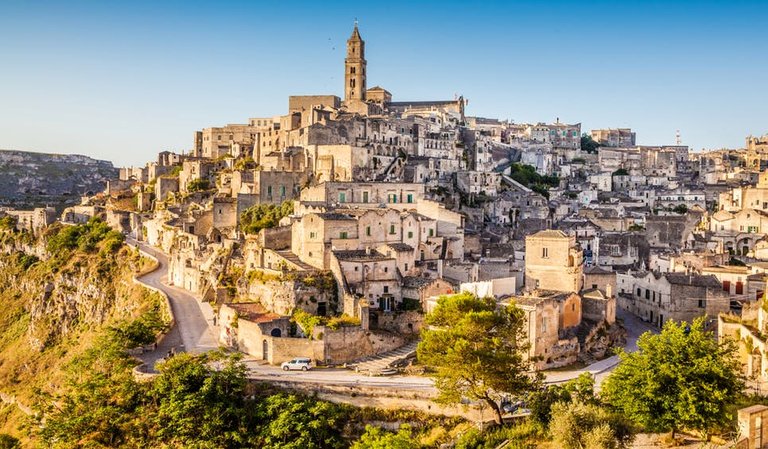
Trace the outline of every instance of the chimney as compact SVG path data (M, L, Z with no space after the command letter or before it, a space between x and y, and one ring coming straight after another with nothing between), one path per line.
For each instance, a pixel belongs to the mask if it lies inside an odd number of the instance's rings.
M366 255L370 256L371 254L371 248L370 246L366 246L365 251Z
M612 290L612 286L609 282L607 285L606 283L605 291L607 298L611 298L613 294Z
M444 260L440 259L437 262L437 275L439 279L442 279L443 277L443 268Z

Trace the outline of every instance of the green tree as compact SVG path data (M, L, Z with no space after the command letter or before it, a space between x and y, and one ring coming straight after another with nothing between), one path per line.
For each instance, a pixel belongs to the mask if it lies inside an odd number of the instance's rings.
M225 356L221 353L214 351L205 354L195 355L185 353L174 356L159 366L160 376L153 381L151 389L148 393L148 411L155 411L148 441L161 441L175 447L198 447L205 442L204 447L228 448L242 447L248 444L246 437L251 424L245 405L246 369L237 356Z
M187 186L187 190L190 192L194 192L208 190L210 187L210 182L208 179L201 178L190 181Z
M601 145L593 139L589 134L583 133L581 137L581 147L582 151L589 153L596 153Z
M552 414L550 426L550 433L557 447L564 449L619 449L627 447L633 439L633 428L624 418L593 403L587 403L577 400L569 403L559 402L552 406Z
M673 209L674 212L681 215L685 214L688 212L688 208L685 204L682 204L675 206Z
M261 430L258 443L255 447L266 449L332 449L346 447L347 445L341 436L349 417L349 408L311 398L295 395L277 394L268 397L261 402L259 408L259 416L264 424Z
M134 381L130 370L135 363L125 352L123 342L111 335L99 339L96 345L66 367L67 382L65 391L60 395L54 397L42 394L38 401L39 436L47 447L58 448L80 447L99 448L118 447L126 443L128 435L135 433L134 420L134 410L140 402L142 387Z
M514 305L500 308L492 298L478 298L468 292L455 295L441 296L436 309L425 318L430 327L422 331L422 339L417 350L418 360L434 370L433 376L439 392L438 401L445 403L460 403L463 398L482 401L493 410L500 424L502 415L499 403L504 396L511 395L520 396L539 385L541 381L540 375L529 375L530 364L525 354L529 346L524 329L524 313Z
M578 377L560 385L556 384L550 385L546 385L539 389L532 391L527 398L527 405L531 412L531 418L545 427L549 425L551 418L551 410L553 405L558 402L567 403L578 401L587 404L598 404L594 394L594 379L590 373L584 372Z
M685 428L700 431L707 435L711 428L729 420L727 404L732 403L743 387L739 363L735 356L736 347L733 342L718 343L712 332L706 331L704 318L698 318L689 326L686 322L677 323L667 320L660 334L656 335L647 332L638 339L638 351L631 353L620 350L620 363L602 385L601 397L630 418L651 431L671 431L673 438L676 431Z
M21 445L20 441L16 438L10 435L6 434L0 434L0 449L21 449Z
M618 169L612 173L612 176L628 176L629 174L629 173L626 169L622 168L620 168Z
M17 219L10 215L6 215L0 218L0 229L8 231L14 231L17 223Z
M352 444L351 449L411 449L420 445L412 438L410 427L406 425L401 426L397 433L389 432L385 431L380 428L367 425L365 432L358 441Z
M260 230L277 226L282 218L293 213L293 201L288 200L279 205L267 204L261 204L253 206L243 211L240 217L240 224L241 228L245 233L252 234L257 234Z

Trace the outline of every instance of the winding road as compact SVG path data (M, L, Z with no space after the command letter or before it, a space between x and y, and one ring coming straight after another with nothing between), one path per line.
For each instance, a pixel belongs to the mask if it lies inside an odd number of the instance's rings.
M137 278L139 282L149 287L164 292L168 297L176 323L154 351L143 353L140 357L152 370L156 361L162 359L172 352L180 352L201 353L219 348L216 337L218 329L213 323L213 311L210 305L197 300L192 294L185 290L167 284L168 263L167 256L162 252L144 243L129 239L128 243L132 246L137 247L143 252L153 257L158 261L157 269Z
M128 243L158 260L158 268L136 279L141 283L162 291L168 296L176 322L174 326L154 351L144 353L140 358L152 369L157 361L161 360L171 352L183 352L200 353L219 348L217 337L219 330L213 323L213 311L210 305L199 300L186 290L166 284L169 266L167 256L159 250L144 243L129 239ZM344 369L326 368L318 368L308 372L295 371L285 372L278 367L267 365L262 361L246 357L244 361L249 370L249 378L266 381L317 384L341 386L364 386L429 391L434 390L434 382L430 378L419 376L398 375L385 377L371 377ZM579 369L551 371L545 372L545 382L552 384L561 383L575 378L587 371L595 378L597 387L618 362L618 356L613 356ZM633 315L622 310L617 310L617 316L622 319L627 330L627 339L626 350L633 351L637 349L637 340L641 334L647 331L658 332L654 328Z

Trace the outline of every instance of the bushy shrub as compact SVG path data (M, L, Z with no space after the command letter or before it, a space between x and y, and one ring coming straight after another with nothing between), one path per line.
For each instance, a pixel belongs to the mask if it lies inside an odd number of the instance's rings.
M196 179L189 182L186 189L190 192L194 192L208 190L210 187L210 182L208 179L200 179Z
M261 204L253 206L247 209L241 214L240 219L241 229L246 233L251 234L255 234L263 229L275 227L283 217L290 215L293 211L293 201L287 200L280 205L266 204Z
M10 215L4 215L0 220L0 230L12 231L16 229L15 228L17 223L17 219Z
M93 252L100 243L104 242L104 251L110 253L117 251L124 242L124 237L120 232L113 230L104 222L100 219L95 217L90 219L87 223L71 226L65 226L54 229L48 239L47 248L50 253L55 256L77 249L83 252Z

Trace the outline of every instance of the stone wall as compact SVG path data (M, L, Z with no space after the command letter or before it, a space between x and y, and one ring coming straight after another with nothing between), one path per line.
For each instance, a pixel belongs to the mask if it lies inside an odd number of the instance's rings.
M588 320L599 322L605 320L612 324L615 321L616 307L616 298L601 299L586 297L582 297L582 318Z
M261 278L256 277L249 283L245 294L252 300L260 302L266 309L272 312L284 315L289 315L297 308L312 314L318 314L318 304L324 302L326 306L326 313L332 313L338 310L338 299L334 288L327 288L323 285L324 277L331 275L324 273L314 273L309 283L303 278L292 280L281 280L275 275L267 275Z
M382 353L393 350L405 344L407 340L402 336L387 332L365 330L361 327L343 327L334 331L326 328L323 332L323 340L325 344L325 361L329 364L339 364L353 361L368 356Z
M405 312L385 313L379 313L377 325L379 329L389 331L401 335L411 335L418 334L424 325L424 315L418 311L403 311Z

